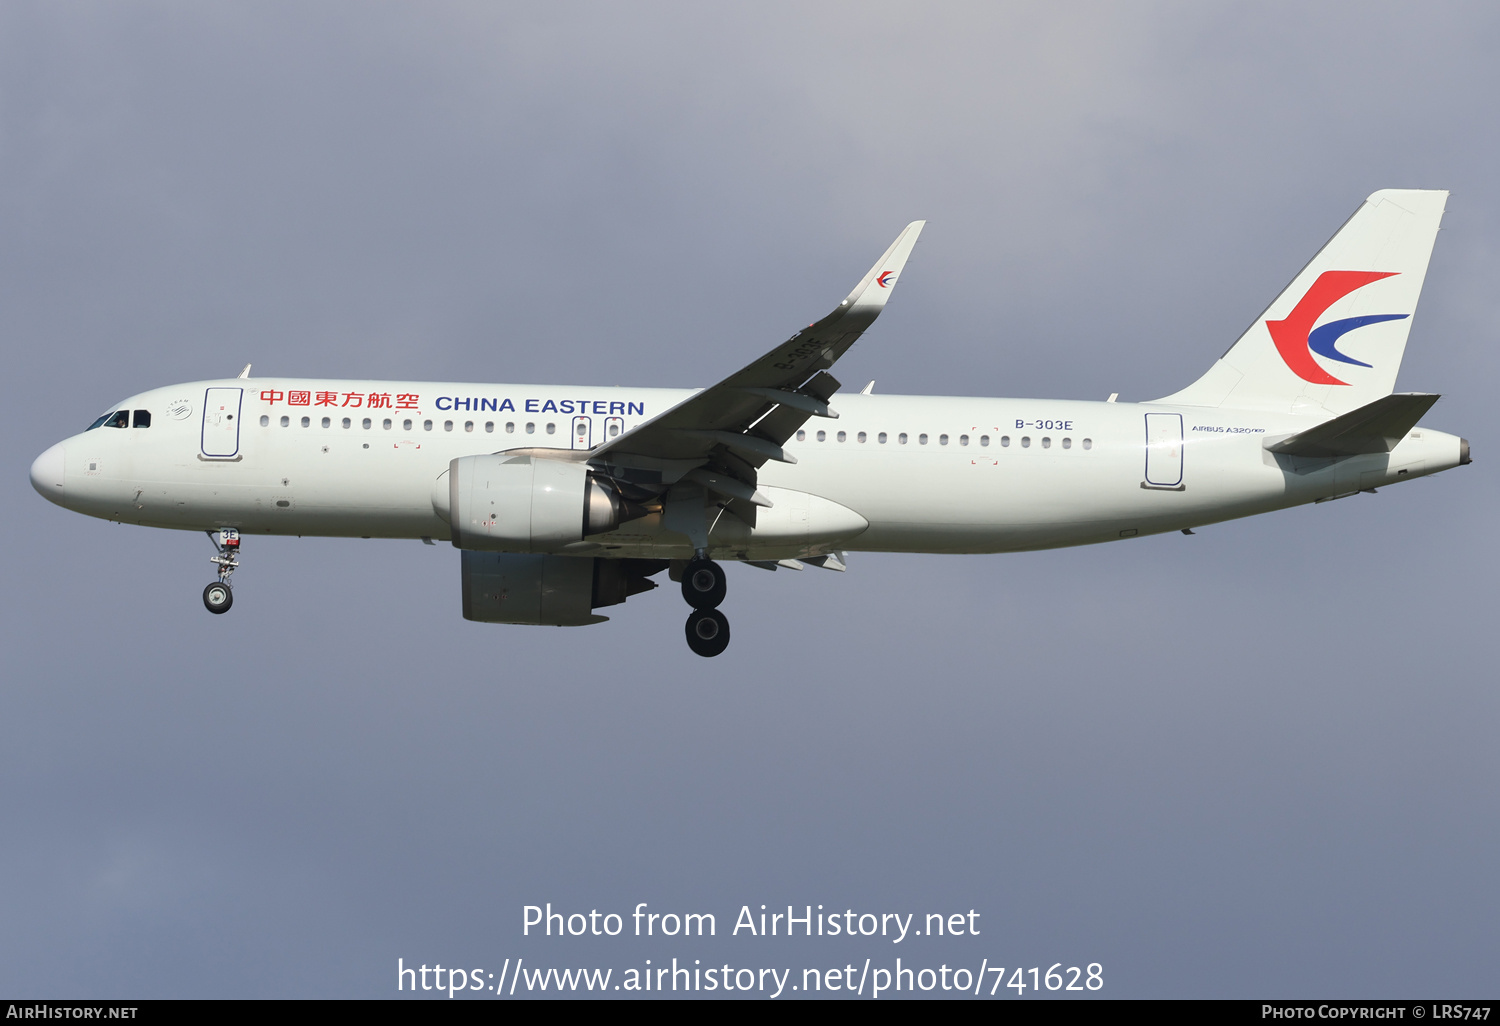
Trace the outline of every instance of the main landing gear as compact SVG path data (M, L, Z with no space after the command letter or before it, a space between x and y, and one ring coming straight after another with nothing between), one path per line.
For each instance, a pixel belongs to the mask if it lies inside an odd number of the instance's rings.
M208 611L215 614L221 614L231 609L233 598L230 577L239 564L237 559L240 543L239 531L233 528L227 528L212 532L207 532L217 551L209 560L218 566L218 580L207 585L203 592L203 602Z
M723 600L727 591L727 583L723 569L700 550L687 564L682 576L682 590L684 598L693 609L685 625L686 642L694 653L704 657L714 657L725 651L730 639L729 620L716 608Z

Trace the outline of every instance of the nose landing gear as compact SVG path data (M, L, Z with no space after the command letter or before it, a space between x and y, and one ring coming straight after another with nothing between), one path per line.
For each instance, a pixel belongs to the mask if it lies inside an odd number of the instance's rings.
M723 601L727 591L727 581L722 567L708 558L705 552L700 551L687 565L683 572L681 585L684 598L693 609L685 625L686 639L690 649L699 656L714 657L726 650L730 638L729 620L716 608Z
M215 614L222 614L231 608L233 600L230 577L239 564L237 559L240 543L239 531L233 528L225 528L214 532L207 532L216 549L216 555L209 560L218 566L218 580L205 587L203 594L203 602L208 611Z

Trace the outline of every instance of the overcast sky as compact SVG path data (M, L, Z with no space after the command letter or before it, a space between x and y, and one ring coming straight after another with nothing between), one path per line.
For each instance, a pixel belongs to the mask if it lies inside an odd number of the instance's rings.
M0 4L0 315L4 562L0 583L0 994L7 996L394 996L397 964L643 967L645 959L781 967L1103 964L1106 996L1472 996L1494 991L1497 937L1496 465L1500 248L1500 14L1492 4L147 4ZM1368 194L1386 186L1453 190L1397 388L1445 394L1424 422L1473 441L1474 465L1349 500L1112 546L1007 556L853 555L848 574L730 569L731 650L706 662L682 645L683 602L668 589L631 599L604 626L556 630L462 621L456 550L395 541L249 539L230 616L202 610L210 547L202 536L107 524L48 505L26 481L31 459L134 391L239 372L304 376L686 386L710 385L831 308L909 220L930 220L893 304L837 371L852 390L1150 400L1199 376ZM979 938L782 941L725 936L742 904L880 913L981 912ZM565 910L714 912L721 936L700 942L522 938L522 906L547 902Z

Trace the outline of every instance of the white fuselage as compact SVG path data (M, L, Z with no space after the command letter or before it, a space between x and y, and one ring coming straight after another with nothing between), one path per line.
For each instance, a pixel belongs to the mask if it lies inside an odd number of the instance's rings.
M761 511L754 530L726 514L709 536L717 558L785 558L839 549L958 553L1002 552L1092 543L1174 530L1329 498L1448 469L1461 463L1461 439L1419 427L1388 453L1329 460L1274 456L1264 445L1317 422L1287 413L1079 401L840 394L833 403L839 419L812 418L786 448L799 462L765 464L758 481L774 507ZM200 382L147 391L115 407L150 412L149 428L99 426L61 442L38 460L32 478L51 500L78 512L120 522L187 530L235 527L248 534L448 539L445 475L453 458L525 447L589 448L643 423L693 394L691 390L259 379ZM657 513L565 549L578 554L682 558L692 554L687 539L664 528Z

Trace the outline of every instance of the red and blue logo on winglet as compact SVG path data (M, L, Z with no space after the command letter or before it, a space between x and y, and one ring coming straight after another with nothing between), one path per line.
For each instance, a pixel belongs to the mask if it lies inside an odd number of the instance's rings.
M1366 368L1372 366L1348 356L1337 349L1336 344L1344 334L1370 324L1408 318L1407 314L1368 315L1329 322L1314 329L1317 319L1334 303L1360 288L1400 272L1330 271L1321 274L1286 318L1266 323L1276 347L1287 366L1302 379L1315 384L1348 385L1326 372L1312 357L1313 353L1332 360Z
M888 288L891 284L889 280L895 272L889 270L884 272L877 277L876 282L881 288Z

